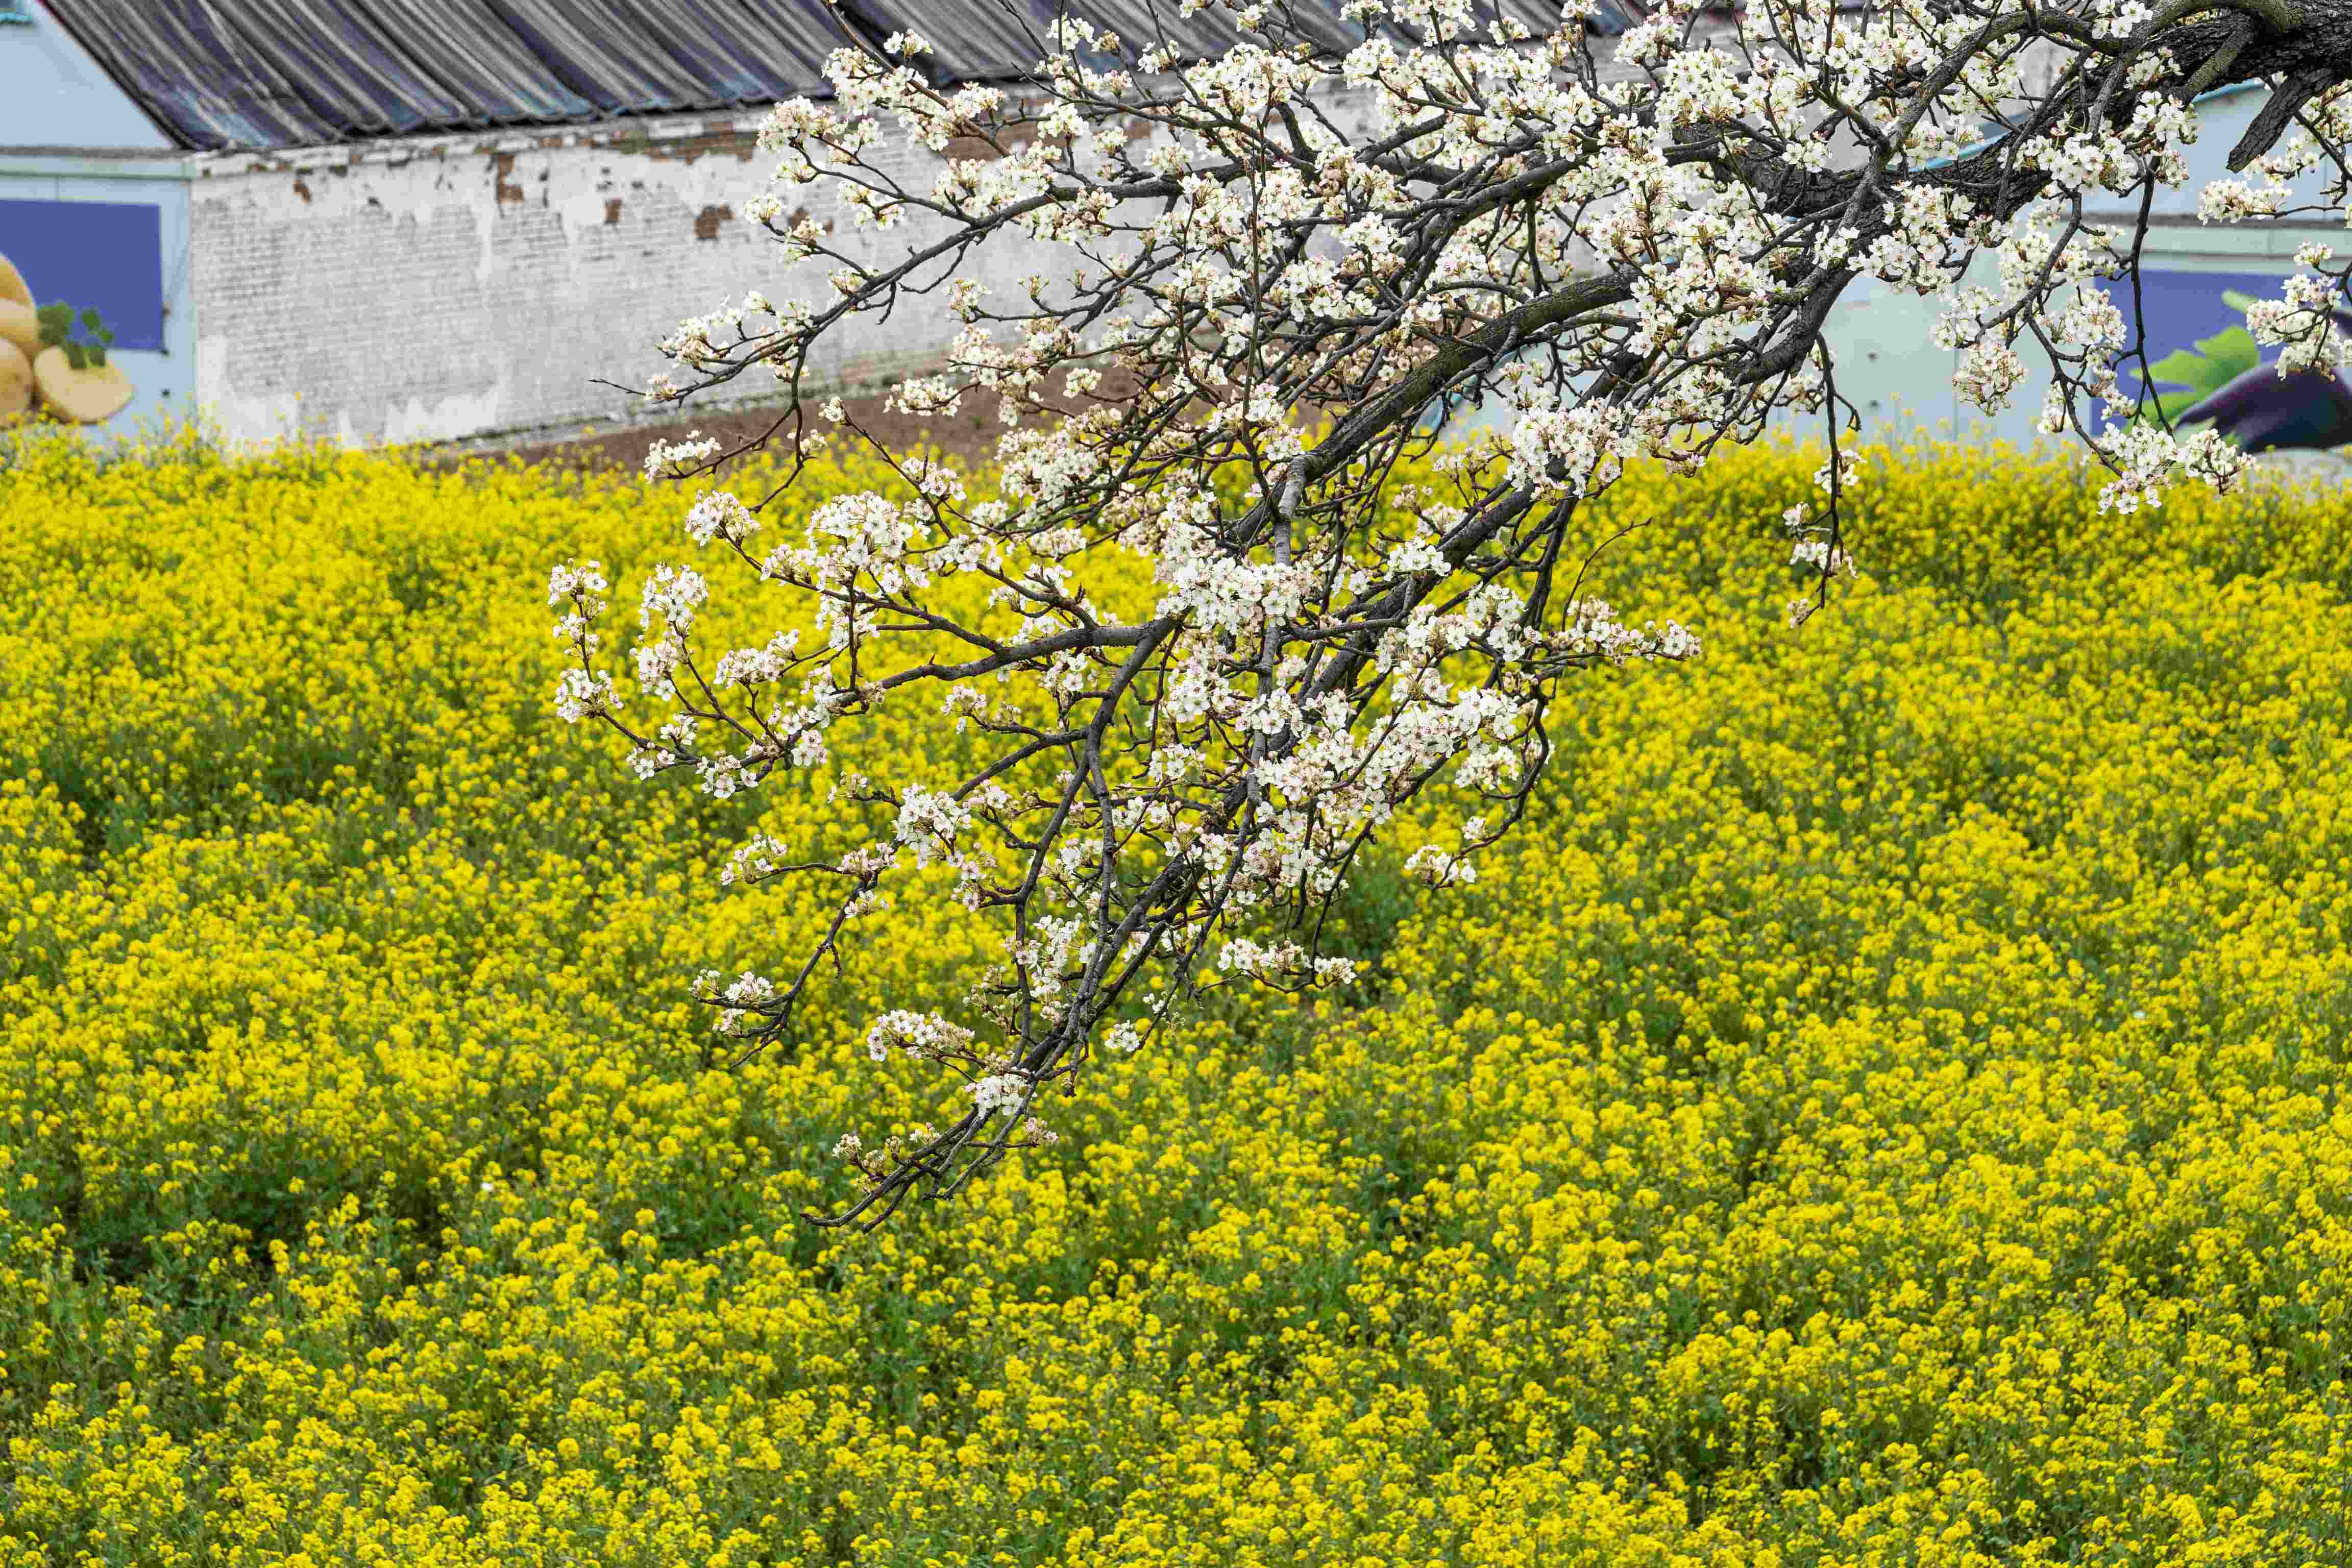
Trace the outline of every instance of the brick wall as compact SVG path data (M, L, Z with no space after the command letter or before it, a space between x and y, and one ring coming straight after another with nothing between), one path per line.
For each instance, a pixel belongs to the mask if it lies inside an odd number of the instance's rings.
M299 431L364 442L446 438L628 414L637 401L596 381L639 382L663 365L651 345L679 318L757 286L775 294L812 279L780 278L767 237L732 214L764 181L751 142L751 121L688 120L567 132L388 142L295 154L205 159L192 187L193 287L200 401L232 435L259 438ZM829 364L835 376L870 378L885 366L936 352L932 331L910 321L861 337L859 360Z
M358 443L448 439L638 414L641 402L596 381L638 384L665 366L653 346L685 313L699 314L755 286L773 298L824 296L824 266L779 267L770 237L735 214L769 184L749 118L638 121L567 131L394 141L290 153L202 158L190 193L198 402L230 435L255 439L310 433ZM919 305L841 335L814 366L830 389L874 386L891 375L935 364L956 327L942 310ZM1024 275L1066 269L1069 252L1004 237L974 256L982 279L1012 289ZM940 230L917 223L865 241L877 260ZM782 190L822 219L841 218L818 186ZM916 153L901 177L928 188L929 154ZM742 380L745 394L774 393L765 374ZM1343 99L1340 110L1360 120L1370 106Z
M197 402L231 435L255 439L309 433L359 443L453 439L642 415L643 403L598 381L636 384L665 367L653 345L685 314L699 314L755 287L775 299L830 297L821 263L781 268L768 236L735 214L769 183L749 116L641 119L572 129L394 140L291 153L200 156L190 189ZM956 328L942 310L919 301L885 323L863 318L813 365L827 390L864 389L936 363ZM981 280L1013 290L1024 275L1066 269L1069 251L1001 236L972 257ZM872 262L944 230L918 221L883 237L864 236ZM1370 95L1335 91L1326 110L1350 134L1370 127ZM780 192L854 232L822 185ZM931 156L915 152L898 174L912 189L929 187ZM773 395L772 377L741 380L743 395ZM1611 77L1610 40L1595 40Z

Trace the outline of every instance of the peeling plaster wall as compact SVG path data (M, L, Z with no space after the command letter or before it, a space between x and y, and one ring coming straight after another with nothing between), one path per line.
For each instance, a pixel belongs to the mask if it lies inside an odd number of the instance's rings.
M640 384L667 366L653 346L685 315L703 313L754 287L775 298L830 299L826 262L779 268L770 237L735 216L751 196L767 188L769 161L754 149L758 114L632 120L564 130L448 135L270 153L197 156L191 191L198 403L231 436L251 439L320 434L354 444L452 439L641 414L642 400L595 382ZM810 392L860 389L938 364L957 327L934 295L904 302L887 321L867 317L822 348ZM1061 276L1071 252L1005 234L972 254L973 275L993 289L1017 293L1028 275ZM779 190L881 264L946 231L936 220L913 220L886 235L859 234L823 185ZM1339 89L1326 98L1326 113L1351 136L1370 127L1370 94ZM920 150L896 153L907 186L928 190L940 161ZM739 396L774 392L765 374L740 378ZM1604 76L1618 77L1612 40L1596 40Z
M173 150L173 143L41 4L29 7L29 21L0 26L0 149L81 152L100 149Z
M255 441L305 434L359 444L448 439L636 414L643 403L596 380L639 384L666 366L653 346L679 321L757 287L772 297L827 298L824 263L779 268L771 237L735 215L767 182L768 161L753 148L756 120L696 117L558 132L422 139L285 153L201 157L191 190L198 402L228 435ZM957 327L931 298L842 334L813 365L823 391L861 388L937 364ZM1026 275L1065 270L1068 250L1005 237L974 255L982 282L1013 292ZM918 220L883 236L860 236L822 187L781 190L882 261L944 229ZM909 185L928 189L937 160L920 152L901 154ZM774 392L772 377L744 376L739 396ZM1368 115L1368 100L1340 101L1341 123Z
M593 381L642 379L660 365L650 346L681 316L773 278L761 233L715 216L756 188L750 123L690 120L591 131L427 139L283 154L203 159L192 192L200 401L232 436L325 435L353 443L439 439L627 413L636 401Z

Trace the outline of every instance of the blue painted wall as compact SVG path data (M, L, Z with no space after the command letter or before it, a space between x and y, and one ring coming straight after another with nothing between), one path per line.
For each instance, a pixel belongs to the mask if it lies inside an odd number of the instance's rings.
M62 27L39 0L32 0L30 23L0 21L0 150L64 149L81 150L166 150L174 145Z
M194 411L196 345L192 305L188 183L177 159L97 160L0 153L0 248L22 271L37 301L99 309L119 335L113 357L137 390L132 405L101 428L101 435L124 435L157 419L188 417Z
M29 23L0 22L0 251L23 273L37 300L99 310L118 337L112 358L137 389L132 404L102 428L106 436L130 432L152 420L191 414L196 380L190 286L188 173L184 156L62 27L40 0L31 0Z

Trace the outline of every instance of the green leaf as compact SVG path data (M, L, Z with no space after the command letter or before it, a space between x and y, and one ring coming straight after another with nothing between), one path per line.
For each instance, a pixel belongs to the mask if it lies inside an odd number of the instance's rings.
M102 325L102 318L95 309L86 308L79 312L79 321L83 327L94 332Z
M96 341L102 344L110 345L116 341L116 334L110 329L100 329L94 334Z
M103 343L92 343L85 346L85 355L92 366L104 367L107 363L107 349Z
M2178 406L2185 407L2218 390L2260 363L2259 347L2242 328L2231 328L2195 343L2196 353L2181 349L2147 366L2147 378L2151 384L2165 383L2189 388L2186 393L2163 394L2160 403L2169 416L2171 405L2165 399L2179 399Z
M68 366L76 372L86 368L86 355L81 344L68 341L61 345Z
M2213 336L2197 342L2196 348L2217 366L2221 378L2215 387L2257 366L2260 362L2260 349L2249 332L2242 326L2233 326Z
M2202 357L2185 350L2178 350L2148 366L2150 381L2200 386L2208 363Z

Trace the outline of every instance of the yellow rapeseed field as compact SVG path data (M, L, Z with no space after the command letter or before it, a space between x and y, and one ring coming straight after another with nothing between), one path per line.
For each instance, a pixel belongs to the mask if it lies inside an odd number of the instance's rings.
M1806 496L1812 458L1752 452L1695 481L1632 478L1594 525L1648 520L1597 572L1628 618L1673 614L1708 639L1697 662L1594 675L1570 690L1545 812L1465 890L1416 898L1378 860L1340 910L1339 939L1373 979L1305 1003L1234 994L1052 1113L1064 1142L870 1237L810 1230L794 1215L850 1190L831 1142L931 1111L939 1085L866 1060L859 1035L874 1009L951 997L987 935L911 902L873 926L786 1056L706 1074L692 973L773 959L810 914L792 900L721 890L714 869L751 826L814 845L846 825L819 780L723 803L626 774L608 741L554 721L546 568L572 553L634 569L681 551L678 496L627 483L305 450L234 464L193 441L110 467L63 444L20 453L0 496L0 1565L880 1564L2126 1565L2352 1564L2352 497L2270 492L2101 518L2081 477L2054 463L1936 449L1874 459L1852 529L1865 581L1794 634L1780 510ZM845 757L938 743L914 706L849 741Z

